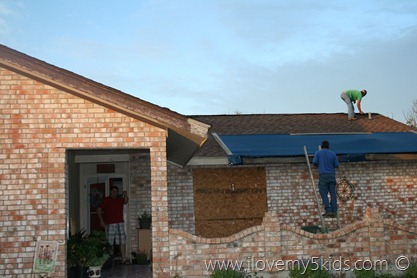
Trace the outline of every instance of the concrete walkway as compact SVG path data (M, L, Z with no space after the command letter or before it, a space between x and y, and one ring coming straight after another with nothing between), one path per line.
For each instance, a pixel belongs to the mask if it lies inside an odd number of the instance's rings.
M152 278L152 273L150 265L115 265L110 269L103 269L101 275L101 277L106 278L134 278L138 277L145 278Z

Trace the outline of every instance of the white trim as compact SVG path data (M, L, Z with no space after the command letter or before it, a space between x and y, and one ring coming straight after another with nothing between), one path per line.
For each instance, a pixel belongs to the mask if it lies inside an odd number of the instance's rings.
M173 165L177 167L183 168L185 166L182 165L169 160L167 160L167 163Z
M187 166L195 166L214 165L228 165L229 163L227 157L193 157L187 164Z
M226 153L228 155L233 155L233 154L223 141L221 139L217 133L212 133L213 137Z

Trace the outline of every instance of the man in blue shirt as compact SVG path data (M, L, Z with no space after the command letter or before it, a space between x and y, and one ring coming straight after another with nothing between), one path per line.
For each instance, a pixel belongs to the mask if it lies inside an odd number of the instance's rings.
M324 217L337 217L337 207L336 184L336 169L340 166L336 155L333 151L329 150L329 141L323 141L321 145L321 150L317 151L314 156L313 161L313 165L318 166L319 180L319 192L321 196L325 209ZM330 201L328 196L330 193Z

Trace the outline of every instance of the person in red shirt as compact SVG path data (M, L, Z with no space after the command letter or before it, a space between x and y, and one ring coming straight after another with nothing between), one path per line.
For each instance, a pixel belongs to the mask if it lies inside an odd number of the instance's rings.
M101 204L97 210L100 221L101 226L105 228L107 238L114 252L113 244L120 245L120 250L123 264L128 264L128 261L126 259L126 235L124 225L123 213L124 205L128 203L128 199L127 192L123 191L122 197L118 197L119 190L117 186L112 186L110 189L110 196L104 198Z

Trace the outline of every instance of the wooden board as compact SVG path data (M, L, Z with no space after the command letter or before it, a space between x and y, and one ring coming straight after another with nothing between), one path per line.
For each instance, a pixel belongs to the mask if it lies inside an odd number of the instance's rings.
M265 168L261 167L243 167L241 168L201 168L193 170L195 211L196 234L200 236L211 238L228 236L237 232L255 225L260 225L267 209L266 178Z

